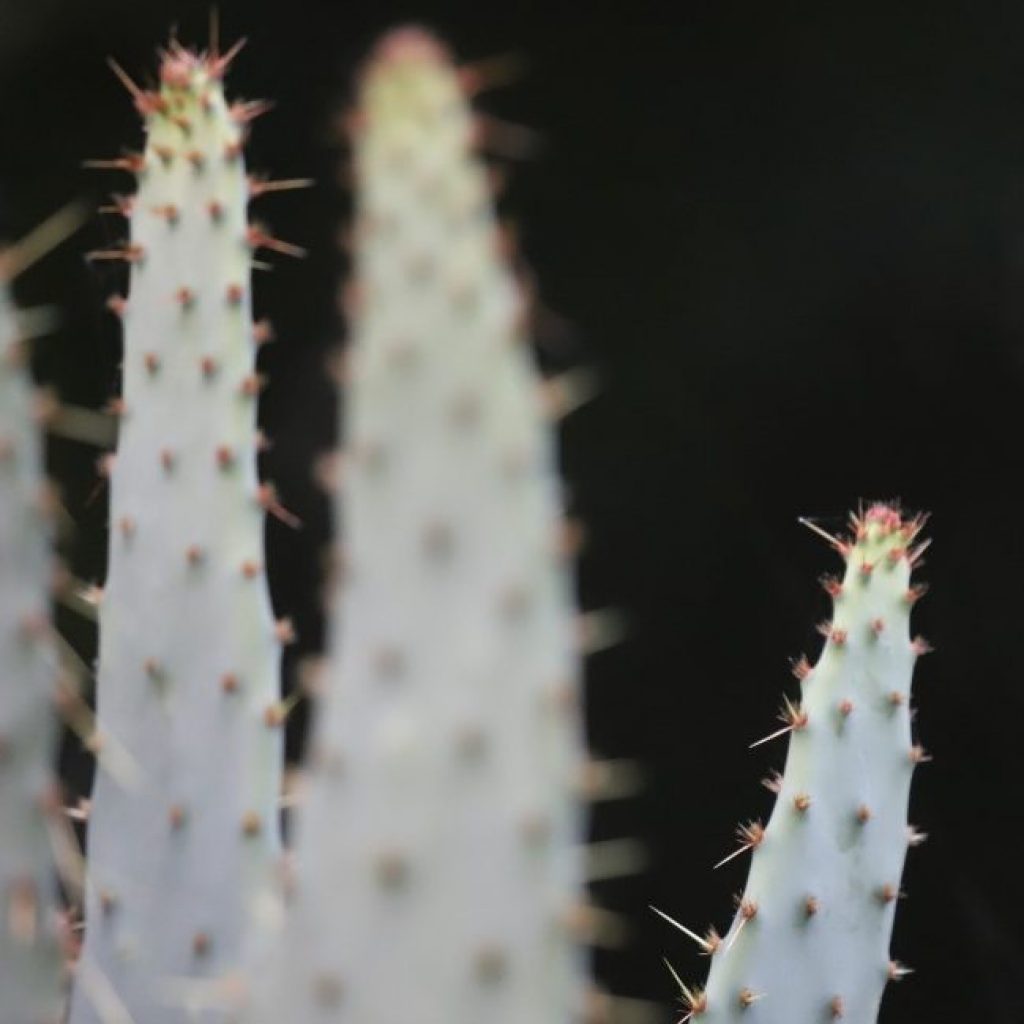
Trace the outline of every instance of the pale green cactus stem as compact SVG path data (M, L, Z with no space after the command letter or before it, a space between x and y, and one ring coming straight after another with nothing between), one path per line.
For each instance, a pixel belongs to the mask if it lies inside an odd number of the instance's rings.
M6 290L5 254L0 251L0 1020L30 1024L58 1024L64 1009L62 925L52 841L55 816L61 813L59 790L52 774L56 725L54 711L56 657L49 628L50 585L53 573L45 499L41 444L34 411L32 386L25 363L24 337L12 302Z
M111 532L109 573L100 612L101 641L98 674L98 744L114 740L140 768L137 786L97 771L89 825L86 935L73 998L71 1024L130 1019L142 1024L221 1020L215 980L235 967L254 898L279 856L278 808L282 759L279 661L284 632L272 617L263 569L263 520L273 496L258 484L255 352L260 333L251 321L250 286L252 248L278 243L247 224L246 208L251 192L241 158L245 124L260 107L226 103L220 79L234 53L196 55L173 43L162 62L159 92L142 92L117 68L145 118L147 144L143 155L113 162L138 174L138 194L122 203L130 217L131 241L94 257L127 260L132 268L128 300L113 302L124 319L123 412L118 452L110 468Z
M823 582L834 603L834 618L821 629L827 639L822 655L813 668L802 659L794 669L803 689L799 703L786 701L780 716L785 725L764 740L788 734L790 744L784 774L767 781L778 797L767 827L751 821L738 829L739 848L725 860L752 851L749 878L730 929L723 939L712 931L703 937L687 932L712 959L707 989L683 987L686 1017L708 1024L814 1024L841 1019L851 1024L874 1024L886 982L900 979L907 970L889 956L890 937L906 851L924 837L906 823L913 768L926 757L912 739L910 715L911 678L917 657L930 648L909 633L910 610L924 589L909 579L927 543L914 544L924 518L904 519L896 508L878 503L853 520L853 534L847 542L825 535L846 560L844 579L826 578Z
M577 786L583 757L571 575L558 545L560 493L553 440L525 333L524 298L501 250L485 169L473 151L474 122L445 49L422 30L395 31L379 44L363 72L353 130L357 187L354 287L349 291L353 337L348 361L342 490L342 565L333 613L332 654L314 741L306 800L299 815L293 889L277 939L257 972L246 1020L264 1022L394 1024L413 1018L422 1024L570 1024L583 1000L585 966L570 926L582 885L581 812Z

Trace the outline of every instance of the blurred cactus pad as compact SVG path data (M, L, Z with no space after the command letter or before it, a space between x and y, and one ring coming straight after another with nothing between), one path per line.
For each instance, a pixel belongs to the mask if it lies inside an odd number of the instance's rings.
M346 406L339 506L343 522L327 681L314 737L308 798L299 815L294 883L280 936L256 974L250 1019L258 1022L395 1021L411 1013L424 1024L570 1022L584 999L584 962L570 921L582 887L582 806L576 792L583 754L571 575L558 543L562 520L553 435L525 331L527 300L502 251L485 169L473 150L474 122L446 49L423 31L408 28L383 38L362 70L352 128L356 167L355 276L347 291L352 338L346 361Z

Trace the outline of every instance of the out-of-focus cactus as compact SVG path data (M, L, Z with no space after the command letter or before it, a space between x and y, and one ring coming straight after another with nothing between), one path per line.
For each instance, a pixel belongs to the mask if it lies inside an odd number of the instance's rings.
M445 48L420 29L394 31L379 44L362 74L353 130L357 186L354 283L349 292L353 339L348 355L339 586L332 619L334 649L314 740L306 799L298 822L294 885L274 949L256 975L247 1020L397 1024L411 1016L424 1024L568 1024L583 996L584 965L569 924L582 887L581 808L576 795L583 751L571 579L560 548L560 492L553 442L524 331L524 300L500 246L485 169L473 153L474 123Z
M788 734L790 745L784 774L766 781L778 797L767 827L753 821L738 829L740 847L725 860L750 850L753 855L748 882L727 936L690 934L712 958L707 990L683 988L687 1017L716 1024L813 1024L841 1018L854 1024L873 1023L887 981L899 979L907 970L889 956L889 942L905 853L924 837L906 823L909 788L914 768L926 755L912 740L909 704L913 667L928 645L909 636L909 612L924 588L910 583L910 574L926 544L913 545L924 519L905 520L896 508L878 503L853 520L853 534L847 542L828 537L847 562L843 580L827 577L822 582L834 601L834 618L820 628L827 638L822 656L813 667L801 659L794 670L802 683L802 700L783 704L783 727L765 739Z
M279 853L278 807L282 754L278 670L282 632L272 619L263 570L263 518L272 497L257 481L255 348L260 335L250 316L250 263L253 248L277 243L247 223L246 208L252 189L243 169L242 146L246 123L261 107L226 103L220 80L234 53L196 55L173 43L162 62L158 92L143 92L115 66L145 118L146 152L111 164L138 174L138 194L120 203L130 219L131 242L93 257L126 260L132 266L129 297L111 303L124 319L123 406L118 452L110 467L112 522L109 573L102 605L98 690L98 744L114 739L141 769L137 786L129 787L99 768L95 784L88 839L87 932L71 1011L72 1024L104 1022L125 1011L140 1024L220 1019L219 1010L202 1006L210 994L199 980L216 978L235 965L257 888L263 884Z
M52 775L53 747L56 731L53 702L56 655L49 634L49 591L52 575L49 532L41 504L44 500L41 443L37 433L31 385L25 366L25 350L14 307L6 291L5 254L0 251L0 1020L33 1024L56 1024L62 1017L64 1000L60 918L51 831L55 814L60 813L59 793Z

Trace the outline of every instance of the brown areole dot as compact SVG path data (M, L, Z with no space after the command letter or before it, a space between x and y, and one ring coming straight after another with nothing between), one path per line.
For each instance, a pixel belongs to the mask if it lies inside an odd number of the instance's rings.
M98 900L101 911L106 917L112 914L118 905L118 900L115 894L109 889L103 887L98 894Z
M761 996L748 987L743 987L738 994L737 1000L741 1009L746 1009L753 1005Z
M423 549L427 556L436 559L445 558L451 554L454 546L454 532L449 523L439 520L435 520L427 524L423 532Z
M474 972L479 980L485 984L494 984L502 980L508 969L508 958L506 953L499 945L484 945L474 954Z
M262 565L258 562L254 560L246 560L241 565L240 570L243 577L248 580L252 580L259 576L262 570Z
M900 894L898 888L890 883L886 883L876 890L876 896L879 902L884 905L888 905L896 900Z
M273 729L281 727L285 721L287 716L284 706L279 702L269 706L264 710L263 719L265 725L269 728Z
M315 976L312 983L312 994L314 1002L323 1009L336 1009L341 1003L344 993L344 987L339 976L334 973L321 972Z
M242 396L247 397L254 397L258 395L263 388L265 383L264 376L257 374L249 374L244 377L239 386L239 391Z
M455 736L455 743L458 754L467 761L477 761L486 753L487 741L485 731L476 723L466 723L457 730Z
M911 969L907 967L899 961L895 960L889 960L886 973L888 980L895 982L901 980L908 974L913 973Z
M379 648L374 654L372 663L374 671L377 676L392 679L402 674L405 668L405 658L403 654L397 647L386 645Z
M263 826L262 820L257 811L249 810L243 816L241 822L241 830L243 835L248 838L252 838L257 836L261 833Z
M551 822L548 816L538 811L529 811L524 814L520 821L520 831L525 843L531 846L539 845L547 841L551 834Z
M499 596L498 604L501 615L506 619L513 620L521 618L529 608L530 602L530 593L523 584L515 583L505 587Z
M409 875L409 865L403 854L395 849L380 852L375 858L373 867L376 880L381 887L389 889L397 889L403 887L407 884Z

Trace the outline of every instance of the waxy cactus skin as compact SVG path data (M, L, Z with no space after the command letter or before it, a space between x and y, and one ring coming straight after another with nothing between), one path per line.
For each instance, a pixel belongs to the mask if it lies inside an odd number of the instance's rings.
M280 934L256 977L246 1021L456 1024L570 1024L584 996L584 965L567 920L582 888L581 809L575 792L583 757L571 579L557 542L561 521L554 444L524 332L524 299L502 253L484 168L472 151L473 121L444 48L423 32L410 28L384 38L364 70L353 128L356 168L355 280L348 294L353 337L348 362L341 497L344 549L333 615L333 655L313 743L311 774L297 829L295 879Z
M0 1022L32 1024L59 1024L64 1006L60 911L51 834L53 815L60 813L59 791L52 775L56 723L54 713L56 654L49 636L49 588L53 573L47 517L43 513L44 490L41 441L38 435L31 385L16 313L6 290L3 255L0 251Z
M241 153L245 123L255 110L252 105L227 106L220 79L233 54L196 55L173 43L163 59L159 92L142 92L118 69L146 120L145 153L113 163L138 174L138 194L122 203L130 219L130 243L93 257L127 260L131 267L128 300L111 303L124 319L123 411L118 451L110 470L111 532L109 573L101 609L97 707L99 742L113 737L140 768L135 787L97 771L88 838L87 927L70 1024L106 1024L105 1005L123 1009L139 1024L222 1020L213 981L236 967L256 891L263 885L279 854L278 813L282 753L279 705L279 631L273 622L263 570L263 518L268 496L257 480L255 344L250 302L251 248L272 241L247 225L246 208L250 193Z
M722 939L712 932L699 942L712 963L706 990L683 988L688 1018L712 1024L814 1024L840 1019L851 1024L873 1024L885 986L907 971L890 957L889 942L906 851L924 837L906 824L912 771L925 755L912 741L910 714L911 677L917 657L929 647L909 634L910 610L924 588L910 584L910 574L927 544L913 545L924 519L904 520L896 508L878 503L853 520L853 535L848 542L828 537L847 562L843 578L822 581L835 602L833 620L822 627L827 643L813 668L803 660L795 667L803 691L799 702L786 701L781 716L786 725L766 739L789 733L789 750L784 774L768 783L778 796L767 827L753 821L740 827L738 855L753 852L749 877L730 930Z

